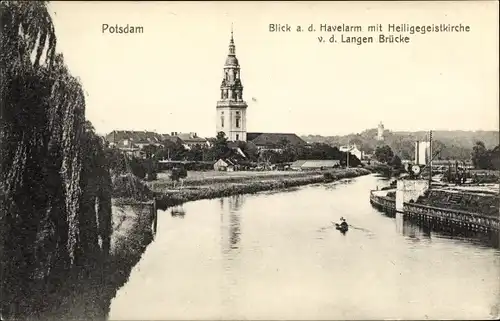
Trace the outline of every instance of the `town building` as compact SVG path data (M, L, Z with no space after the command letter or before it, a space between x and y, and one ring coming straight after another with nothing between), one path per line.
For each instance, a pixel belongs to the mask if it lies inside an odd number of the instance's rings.
M161 146L163 141L169 138L164 135L149 131L117 131L115 130L104 137L104 141L111 147L115 147L128 154L132 156L139 157L143 157L142 148L145 146L150 145Z
M345 146L342 146L338 149L342 152L346 152L345 153L349 152L351 154L355 156L360 160L363 160L363 152L356 146L358 145L349 145Z
M238 166L238 162L236 160L227 158L226 159L222 159L222 158L215 162L213 166L214 170L219 171L234 171L236 170Z
M134 155L139 155L143 147L149 145L162 146L165 141L169 141L183 145L185 149L189 149L196 145L203 147L210 147L210 142L205 138L199 137L195 132L187 133L172 132L169 134L161 134L149 131L116 131L116 130L106 135L104 139L111 146L117 147L121 150Z
M340 161L338 160L297 160L290 165L290 169L295 170L318 170L335 168L340 166Z
M170 136L177 138L181 144L183 144L185 148L189 149L195 146L202 147L209 147L210 143L206 138L200 137L195 132L185 133L181 133L173 132Z
M430 159L430 142L428 141L418 141L416 142L415 143L415 154L414 161L415 159L415 164L420 165L427 165Z

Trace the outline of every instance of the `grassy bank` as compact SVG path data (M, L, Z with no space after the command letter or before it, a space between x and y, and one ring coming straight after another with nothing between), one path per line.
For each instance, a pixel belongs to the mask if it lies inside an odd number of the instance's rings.
M204 178L203 180L195 179L185 182L185 186L181 189L176 190L172 190L173 185L171 181L162 181L161 179L150 184L151 188L155 194L157 201L158 208L163 209L191 201L223 197L240 194L248 194L271 190L275 190L311 184L332 182L340 179L349 178L370 174L371 172L365 169L359 168L350 168L348 169L337 169L329 171L293 172L274 172L273 174L267 173L263 175L254 174L250 175L246 175L240 172L238 176ZM193 186L198 181L199 185Z
M338 169L327 171L323 170L307 171L237 171L233 172L215 171L192 171L188 172L188 176L184 181L183 186L200 186L227 183L247 183L252 181L257 182L265 180L274 180L306 177L321 176L328 172L334 173L353 170L356 168L350 168L348 169ZM148 183L150 188L155 191L174 187L174 182L169 177L169 173L160 173L157 180Z
M152 221L153 217L151 210L153 203L152 199L153 194L142 181L131 175L113 176L112 223L112 232L110 242L110 252L105 261L105 272L101 275L96 275L92 277L94 284L85 285L76 291L71 301L71 313L67 315L65 319L77 319L83 316L87 319L104 320L109 312L110 305L117 292L128 280L131 270L139 261L145 249L153 239Z
M127 200L113 200L113 232L111 240L111 252L107 263L106 290L105 296L108 308L117 291L127 282L132 269L139 261L146 248L153 239L152 220L153 218L150 211L152 203L132 204Z

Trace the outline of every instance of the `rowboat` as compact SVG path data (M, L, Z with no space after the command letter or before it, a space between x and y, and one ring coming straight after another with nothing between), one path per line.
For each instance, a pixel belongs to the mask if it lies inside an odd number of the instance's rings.
M342 224L335 223L336 227L336 229L342 232L343 233L347 232L348 230L348 224L345 222L340 223Z

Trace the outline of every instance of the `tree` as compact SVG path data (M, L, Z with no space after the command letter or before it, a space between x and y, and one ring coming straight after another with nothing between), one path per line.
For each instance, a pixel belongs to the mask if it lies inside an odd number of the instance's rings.
M156 145L154 145L150 144L143 147L142 150L145 154L145 157L148 158L153 158L159 149Z
M383 163L387 163L391 161L394 155L394 154L391 148L387 145L382 145L384 146L378 146L375 151L375 158L379 161Z
M249 161L257 161L259 156L259 152L255 145L244 142L242 141L238 143L238 145L239 147L246 156Z
M220 131L217 135L213 146L214 150L215 157L218 159L221 158L226 158L230 156L231 156L232 151L231 150L228 146L228 140L224 132Z
M173 168L170 175L171 180L174 181L174 185L175 187L175 183L180 181L183 182L183 179L187 177L187 170L183 167L176 167L178 168Z
M500 146L498 145L495 147L490 151L491 169L498 170L500 170Z
M195 161L202 161L204 157L203 155L204 151L199 145L195 145L190 147L190 149L186 151L185 156L186 160Z
M481 141L477 141L473 148L473 150L471 156L472 161L475 168L482 169L487 169L491 167L491 161L486 148L483 142Z
M394 155L391 160L389 165L393 166L395 168L402 168L402 162L400 158L398 157L400 156Z
M36 316L40 318L50 310L55 311L62 306L65 299L59 293L71 294L66 291L71 283L75 288L95 275L103 273L105 258L110 250L107 244L110 234L110 181L100 140L85 119L85 95L79 80L71 75L62 55L56 53L56 35L46 2L2 1L0 5L0 19L2 26L0 49L0 95L1 99L0 138L1 153L0 164L0 214L0 255L1 267L0 287L1 295L0 309L5 319L23 319Z
M165 159L176 160L182 160L185 158L186 150L182 145L181 143L177 141L165 140L166 141L162 142L162 146L157 149L155 154L155 158L159 160Z
M108 167L110 171L112 176L114 176L127 173L127 167L123 153L118 149L114 147L109 147L105 148L105 158L107 162L107 167Z

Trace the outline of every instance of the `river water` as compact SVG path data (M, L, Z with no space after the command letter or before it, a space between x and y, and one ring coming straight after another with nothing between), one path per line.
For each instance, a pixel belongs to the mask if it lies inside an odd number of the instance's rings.
M185 215L172 215L170 210L159 213L157 235L131 273L129 280L118 292L111 304L109 320L221 319L388 319L489 319L498 314L500 303L500 251L492 247L424 230L398 216L392 219L372 208L369 202L369 190L388 183L371 175L324 185L314 185L286 191L245 195L187 203L180 208ZM331 221L337 221L342 215L353 227L344 235L333 228Z

